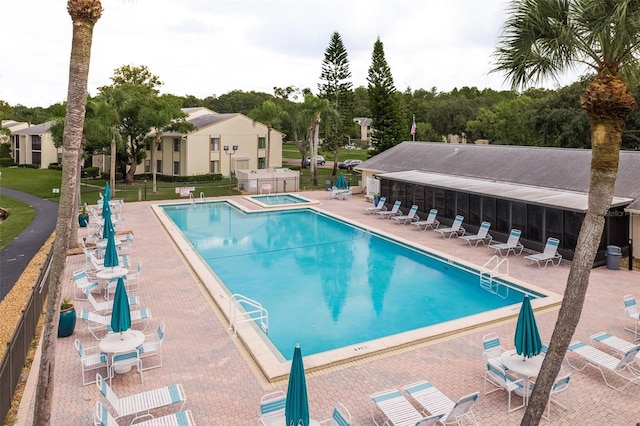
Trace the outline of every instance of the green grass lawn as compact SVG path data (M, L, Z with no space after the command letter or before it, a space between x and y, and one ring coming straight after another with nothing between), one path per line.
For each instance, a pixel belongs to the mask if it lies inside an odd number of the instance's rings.
M35 209L29 205L11 197L0 194L0 206L8 211L9 214L6 220L0 223L0 250L2 249L21 233L35 217Z

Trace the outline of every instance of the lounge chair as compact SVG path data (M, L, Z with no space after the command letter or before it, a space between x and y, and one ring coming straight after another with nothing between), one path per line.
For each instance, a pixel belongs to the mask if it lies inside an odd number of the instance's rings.
M375 424L381 426L376 419L375 406L380 410L387 420L381 425L388 426L412 426L418 424L422 421L424 425L428 418L420 414L416 409L402 394L399 390L395 389L385 390L371 395L370 399L372 403L371 409L372 419Z
M448 228L443 228L435 229L435 232L438 232L442 234L444 238L451 238L453 234L459 237L465 235L465 230L462 226L462 224L464 217L460 215L457 215L454 220L452 226Z
M414 225L420 230L425 230L429 228L437 229L439 225L439 221L436 218L438 212L439 211L435 209L431 209L428 216L426 220L421 220L411 223Z
M261 397L260 406L260 411L261 415L259 419L262 425L267 426L271 425L278 421L285 416L286 398L286 394L282 391L276 391L265 394Z
M407 222L411 222L415 221L419 219L419 216L416 215L418 209L418 205L413 205L409 211L407 215L402 215L394 216L393 219L396 220L397 224L400 224L402 221L402 224L406 224Z
M591 340L602 344L613 351L620 356L624 356L628 352L636 348L638 345L627 341L621 338L617 337L605 332L599 332L590 336Z
M590 365L599 370L606 384L614 390L621 391L626 388L629 384L640 381L640 372L633 365L635 358L640 350L640 346L637 346L633 349L625 353L622 359L613 356L594 347L580 341L575 341L570 344L568 348L569 351L583 358L587 362L581 367L574 366L567 358L568 364L573 368L580 371ZM610 372L627 382L622 386L616 387L609 383L604 371Z
M400 214L400 210L401 201L396 201L390 211L387 210L383 211L377 211L376 214L381 216L381 218L386 219L391 218L389 217L395 216Z
M459 238L464 241L468 242L470 246L472 245L477 247L478 243L482 242L483 246L484 245L490 244L492 240L492 236L488 232L491 225L489 222L483 221L476 235L472 235L460 236Z
M478 424L472 411L472 408L479 396L479 391L465 396L454 402L450 399L428 381L422 381L403 387L403 390L408 394L428 413L432 416L441 416L439 421L444 424L454 422L461 425L462 419L466 418L471 424Z
M386 198L387 197L381 197L376 205L372 207L367 207L365 208L365 212L371 215L379 211L383 211L387 208L385 206Z
M91 286L91 290L95 290L99 286L98 282L90 277L86 270L82 269L83 270L77 270L73 272L74 290L74 300L83 300L75 295L77 295L75 290L79 289L84 295L87 287Z
M338 402L335 406L331 417L332 418L320 421L320 425L337 426L351 426L351 415L347 408L343 404Z
M135 423L136 426L166 426L170 425L183 426L193 426L195 423L192 413L189 409L185 411L181 411L163 416L154 418L140 422ZM109 413L105 405L98 401L97 400L93 416L94 426L119 426L119 424L115 418Z
M514 254L520 255L523 251L524 247L519 241L521 235L521 231L517 229L512 229L510 233L509 237L506 243L490 244L488 247L495 250L502 256L508 256L511 251Z
M630 331L634 333L634 340L638 340L640 334L639 330L640 322L640 312L637 305L636 300L634 296L630 294L623 296L625 308L625 312L628 318L632 320L634 324L634 328L624 327L625 330Z
M96 282L90 284L85 288L84 292L87 299L93 307L95 313L106 311L111 311L113 307L113 300L109 300L100 302L96 301L96 300L91 291L96 288L100 288L100 284ZM129 296L129 306L135 306L139 304L139 300L137 296Z
M543 253L541 253L525 256L525 262L532 264L535 262L541 268L545 268L550 261L554 266L559 266L561 262L562 257L557 251L559 244L559 240L550 236L547 240Z
M174 404L181 403L180 411L184 407L186 400L184 390L181 384L175 384L122 397L118 397L100 374L96 374L96 385L109 404L115 411L115 419L133 415L134 417L131 421L132 425L135 420L146 417L151 417L150 410L167 406Z

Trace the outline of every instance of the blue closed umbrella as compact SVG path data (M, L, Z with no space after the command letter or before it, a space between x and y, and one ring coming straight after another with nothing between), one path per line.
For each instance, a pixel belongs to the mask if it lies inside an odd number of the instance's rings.
M306 383L303 361L299 344L296 344L290 372L286 399L285 414L287 426L309 426L309 410Z
M119 277L118 280L114 297L111 318L111 327L114 332L119 332L121 333L129 329L131 325L131 321L129 300L124 283L123 277Z
M348 188L348 184L345 178L343 173L340 173L340 174L336 181L335 186L336 188L340 189L344 189Z
M529 358L537 355L541 352L542 344L539 333L533 310L530 303L529 297L525 295L519 315L517 320L514 343L517 353L521 355L525 358Z

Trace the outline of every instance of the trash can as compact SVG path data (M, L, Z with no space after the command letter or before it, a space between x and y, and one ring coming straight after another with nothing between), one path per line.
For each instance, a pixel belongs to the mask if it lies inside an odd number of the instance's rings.
M326 190L331 190L333 186L332 181L330 180L326 180L325 183Z
M613 270L620 270L620 262L622 255L621 248L617 246L610 245L606 247L607 268Z

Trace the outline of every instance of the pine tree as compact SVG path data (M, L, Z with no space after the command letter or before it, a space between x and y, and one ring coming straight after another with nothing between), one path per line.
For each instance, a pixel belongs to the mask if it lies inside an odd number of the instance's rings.
M340 120L336 121L329 135L325 135L324 147L332 151L334 155L334 167L333 174L335 175L337 171L338 155L339 149L347 143L353 126L353 83L349 80L351 76L347 52L339 33L335 31L325 52L320 78L324 83L318 84L320 97L329 101L332 106L340 115Z
M368 93L372 115L373 143L374 150L373 155L384 151L403 141L403 132L405 121L402 116L398 98L390 68L385 60L383 44L379 38L375 41L372 57L372 64L368 71Z

